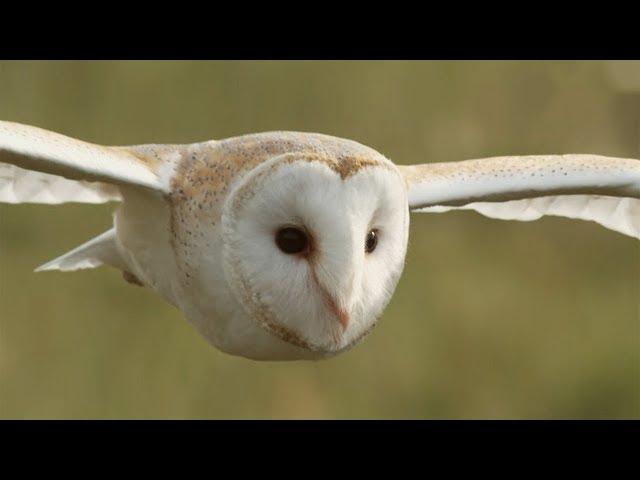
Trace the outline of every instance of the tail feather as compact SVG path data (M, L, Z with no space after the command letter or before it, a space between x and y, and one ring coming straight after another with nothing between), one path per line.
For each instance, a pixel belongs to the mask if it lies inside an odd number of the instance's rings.
M109 230L61 256L35 269L36 272L52 270L69 271L99 267L104 264L112 266L126 272L127 268L117 248L116 243L115 229Z

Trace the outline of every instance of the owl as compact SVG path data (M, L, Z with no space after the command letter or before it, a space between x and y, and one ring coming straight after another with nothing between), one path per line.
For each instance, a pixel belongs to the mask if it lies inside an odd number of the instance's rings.
M578 154L498 157L457 162L397 165L378 152L357 142L316 133L268 132L190 144L156 144L132 146L99 146L38 128L9 122L0 122L0 201L12 203L117 202L111 229L36 269L69 271L108 265L121 271L125 281L151 289L179 310L208 341L220 351L257 360L325 359L350 349L372 330L390 300L404 267L411 212L442 212L454 209L470 209L492 218L527 220L553 215L589 220L626 235L640 238L640 160Z

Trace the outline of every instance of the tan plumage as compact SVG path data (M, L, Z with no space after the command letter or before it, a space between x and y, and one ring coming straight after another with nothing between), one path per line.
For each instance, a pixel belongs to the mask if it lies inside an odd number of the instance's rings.
M12 203L118 202L113 228L37 270L72 270L108 264L122 271L127 281L149 287L178 308L211 343L223 351L256 359L306 359L330 357L351 347L369 333L392 295L403 268L409 228L408 211L440 212L452 209L471 209L494 218L532 220L544 215L557 215L595 221L611 229L640 239L640 161L590 155L555 155L493 158L460 162L397 166L375 150L353 141L313 133L273 132L184 145L98 146L34 127L0 121L0 201ZM287 229L301 248L283 247L278 237Z

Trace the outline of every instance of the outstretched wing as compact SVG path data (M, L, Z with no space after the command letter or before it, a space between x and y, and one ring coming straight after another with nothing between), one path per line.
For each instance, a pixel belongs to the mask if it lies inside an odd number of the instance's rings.
M23 202L56 203L71 201L97 203L121 199L116 185L133 185L154 190L164 190L157 173L159 166L154 158L141 156L126 148L95 145L35 127L0 120L0 202L19 203Z
M537 219L544 215L552 215L594 221L608 228L640 239L640 160L607 157L594 155L571 154L567 155L522 156L497 157L459 162L438 163L399 167L408 184L409 208L419 212L443 212L456 209L474 210L489 217L502 219L527 221Z

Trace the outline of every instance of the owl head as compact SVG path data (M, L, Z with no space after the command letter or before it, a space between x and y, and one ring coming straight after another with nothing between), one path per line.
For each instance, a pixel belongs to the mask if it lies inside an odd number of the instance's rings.
M275 157L251 171L230 194L223 211L224 267L231 290L253 320L284 341L323 356L335 354L350 347L369 332L389 301L402 272L407 244L409 220L405 183L396 167L383 157L365 160L357 157L337 159L317 154L290 153Z

